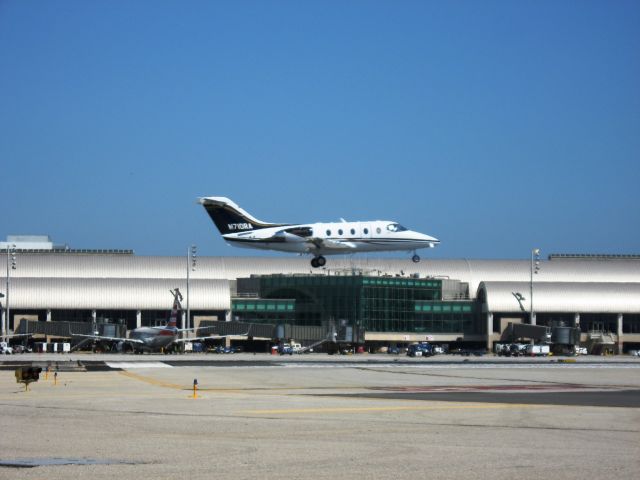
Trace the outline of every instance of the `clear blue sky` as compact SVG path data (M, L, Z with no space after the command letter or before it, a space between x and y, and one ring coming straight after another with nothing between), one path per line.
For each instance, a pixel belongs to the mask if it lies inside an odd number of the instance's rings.
M200 255L245 255L253 252L226 246L195 198L201 196L228 196L262 220L296 222L390 219L441 239L441 246L422 255L437 258L527 258L534 245L549 253L640 253L640 1L201 1L61 1L0 0L0 162L2 202L0 240L11 234L45 234L74 248L131 248L141 255L184 255L189 244L197 243Z

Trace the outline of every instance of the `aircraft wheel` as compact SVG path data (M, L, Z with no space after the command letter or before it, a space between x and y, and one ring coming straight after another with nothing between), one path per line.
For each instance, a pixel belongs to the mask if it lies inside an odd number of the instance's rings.
M415 263L419 263L420 261L420 256L416 254L414 254L412 258L412 261Z
M326 262L326 258L322 256L318 256L317 259L318 266L322 267L325 266Z
M316 258L314 257L311 261L311 266L314 268L318 268L319 266L318 258Z

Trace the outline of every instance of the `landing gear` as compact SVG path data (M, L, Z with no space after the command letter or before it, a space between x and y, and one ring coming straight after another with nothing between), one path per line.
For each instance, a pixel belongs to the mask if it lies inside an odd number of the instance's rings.
M415 263L419 263L420 261L420 256L418 254L414 253L414 255L412 257L412 261Z
M322 267L326 264L326 260L325 257L321 256L316 256L318 257L314 257L311 261L311 266L314 268Z

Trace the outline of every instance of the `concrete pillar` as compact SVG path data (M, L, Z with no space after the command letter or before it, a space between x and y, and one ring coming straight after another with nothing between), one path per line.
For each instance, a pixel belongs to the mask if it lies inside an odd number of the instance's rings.
M225 320L226 322L230 322L232 319L232 314L231 310L227 310L229 311L225 311Z
M493 313L489 312L488 311L486 318L487 339L486 342L487 347L486 347L488 351L492 351L492 347L493 327Z
M618 314L617 321L617 338L618 354L622 354L623 352L623 314Z
M49 308L46 312L46 320L47 322L51 322L52 320L52 312Z
M536 316L537 316L536 312L532 312L531 317L531 325L536 325Z
M136 315L136 328L140 328L142 325L142 318L141 311L139 310L137 310Z
M574 316L574 327L580 328L580 315L579 313L575 313Z

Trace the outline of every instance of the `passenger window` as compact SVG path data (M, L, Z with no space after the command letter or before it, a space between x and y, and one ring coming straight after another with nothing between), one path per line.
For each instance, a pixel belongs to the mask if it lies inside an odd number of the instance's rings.
M381 233L381 229L379 226L376 230L376 231L379 235Z
M338 233L341 237L343 235L343 231L344 230L340 229L339 228Z
M368 235L369 231L368 232L368 228L365 228L364 230L364 234L367 235Z
M327 236L330 237L332 233L331 230L327 230L326 233Z
M352 228L350 231L351 233L351 235L355 235L355 229Z

